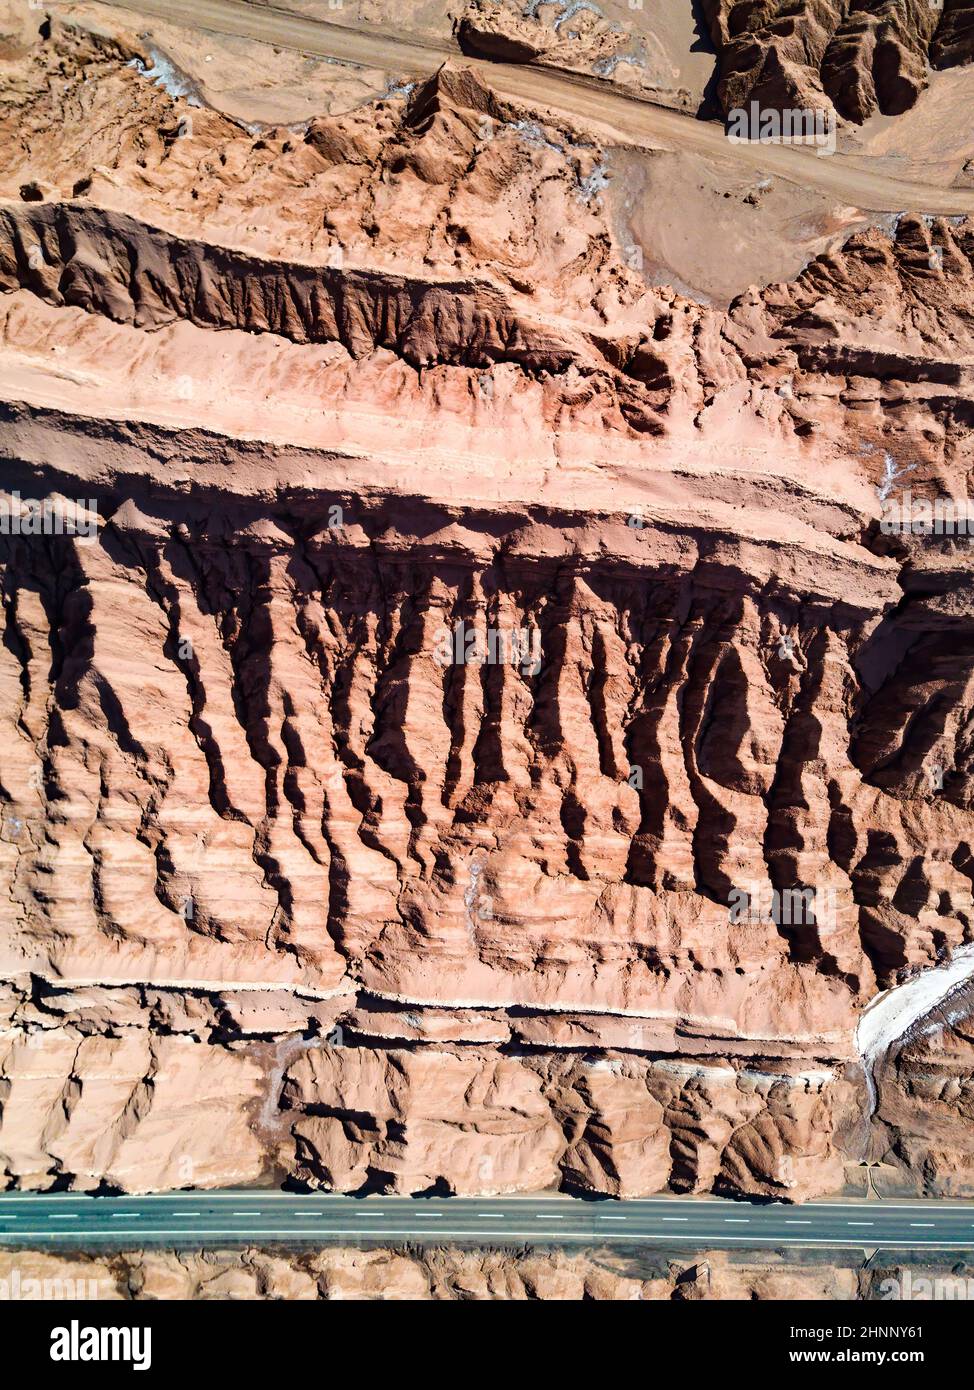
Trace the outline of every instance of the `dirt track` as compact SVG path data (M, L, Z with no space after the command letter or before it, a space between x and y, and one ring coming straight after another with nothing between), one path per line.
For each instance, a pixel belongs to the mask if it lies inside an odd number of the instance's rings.
M585 122L613 144L634 148L670 148L736 160L757 170L820 191L844 204L873 212L911 211L942 215L974 214L974 190L946 189L920 183L899 181L865 170L841 155L819 157L810 149L769 144L751 145L729 143L721 126L661 107L611 88L599 79L538 68L488 62L464 57L464 64L480 72L499 96ZM190 27L254 40L408 76L427 76L442 60L462 57L455 45L433 43L387 27L380 31L356 29L238 0L106 0L108 4Z

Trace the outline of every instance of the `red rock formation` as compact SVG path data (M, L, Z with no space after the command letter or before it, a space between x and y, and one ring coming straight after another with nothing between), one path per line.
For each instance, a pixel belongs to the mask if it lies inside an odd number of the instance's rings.
M970 61L974 55L969 6L965 0L948 0L936 6L927 0L754 0L704 0L704 9L719 58L720 77L718 89L725 113L755 101L767 109L835 107L841 117L860 124L876 111L895 116L911 108L926 85L928 58L941 67Z
M872 995L971 937L967 547L880 532L880 498L907 475L918 496L965 489L970 465L972 227L914 217L857 236L788 283L750 289L723 312L642 280L625 258L598 193L605 151L569 123L507 108L466 71L447 68L412 93L293 131L246 132L210 111L179 136L179 109L110 42L56 26L32 51L2 113L9 154L0 176L0 323L6 382L0 417L6 512L54 495L91 504L92 535L1 534L0 787L3 1165L8 1182L135 1189L292 1178L316 1187L493 1192L561 1185L627 1196L663 1189L801 1196L837 1189L866 1144L855 1023ZM108 134L88 90L95 85L118 113Z
M104 1261L20 1252L13 1258L0 1250L0 1284L14 1282L23 1297L65 1297L154 1299L449 1300L596 1300L600 1301L746 1299L855 1299L860 1288L855 1268L803 1267L772 1252L738 1253L732 1261L725 1252L704 1252L690 1261L662 1253L641 1258L616 1255L606 1249L575 1253L458 1248L422 1250L326 1248L311 1254L250 1250L176 1254L162 1251L125 1252Z

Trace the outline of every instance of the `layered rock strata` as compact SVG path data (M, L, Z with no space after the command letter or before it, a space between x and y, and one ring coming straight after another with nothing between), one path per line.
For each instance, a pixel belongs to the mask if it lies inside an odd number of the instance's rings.
M974 228L915 215L857 236L786 284L751 289L724 312L645 282L623 252L600 197L607 153L572 124L504 107L468 73L447 68L412 93L293 131L247 132L208 111L180 135L180 108L106 38L54 23L7 86L0 127L15 132L0 179L2 590L0 1154L9 1184L135 1190L280 1181L345 1190L503 1192L559 1186L624 1196L669 1189L800 1197L838 1189L869 1148L856 1023L868 1000L970 940L973 874L969 777L972 632L967 544L880 528L890 495L962 493L970 470ZM903 1183L968 1184L969 1162L952 1136L931 1168L909 1146L935 1116L956 1127L967 1091L928 1097L907 1051L890 1062L872 1137L896 1151ZM93 91L113 103L110 134Z

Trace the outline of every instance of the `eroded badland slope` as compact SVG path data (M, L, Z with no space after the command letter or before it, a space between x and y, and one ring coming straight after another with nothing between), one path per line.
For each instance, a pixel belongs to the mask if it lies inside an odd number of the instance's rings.
M11 523L0 537L3 639L0 645L0 1154L9 1184L144 1190L290 1180L340 1190L502 1192L558 1185L626 1196L669 1189L804 1197L840 1189L867 1153L915 1188L969 1190L970 1034L964 1000L878 1065L876 1114L854 1031L868 1001L971 940L974 826L969 775L974 674L974 589L967 541L882 533L881 504L908 486L916 497L965 496L972 462L974 225L908 212L886 228L866 216L790 279L744 287L722 308L644 276L611 211L612 153L566 116L511 107L457 63L416 85L295 126L246 127L148 79L135 37L96 6L98 23L36 18L0 54L0 464ZM32 534L29 499L83 500L91 535ZM762 906L788 896L816 906L792 921Z

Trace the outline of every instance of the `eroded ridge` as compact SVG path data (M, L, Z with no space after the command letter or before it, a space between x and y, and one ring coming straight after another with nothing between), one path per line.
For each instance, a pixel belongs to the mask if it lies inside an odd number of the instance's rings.
M462 68L300 130L251 129L184 102L146 81L123 42L55 22L3 99L0 130L18 131L0 172L2 636L0 651L1 1148L9 1183L137 1190L291 1180L311 1187L485 1193L560 1186L623 1195L672 1190L794 1196L835 1191L864 1154L889 1158L904 1182L934 1190L967 1183L964 997L868 1058L871 1101L855 1031L868 1001L971 944L971 556L966 540L886 527L889 500L962 495L970 472L973 238L969 224L904 213L892 230L858 230L786 282L750 288L722 310L642 275L604 198L609 154L583 130L518 112ZM108 134L95 92L119 113Z

